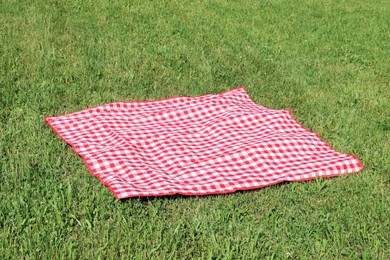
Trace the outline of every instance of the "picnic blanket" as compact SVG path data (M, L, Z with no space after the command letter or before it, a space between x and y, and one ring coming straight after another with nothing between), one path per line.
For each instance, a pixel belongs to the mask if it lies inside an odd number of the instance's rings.
M57 117L46 117L45 120L64 141L72 146L75 152L81 156L91 173L110 189L118 199L142 196L160 196L177 194L188 195L221 194L242 190L255 189L288 181L304 181L320 177L329 177L362 171L362 164L356 156L336 152L315 133L307 130L293 118L292 113L286 110L274 110L256 104L249 96L243 86L223 93L192 97L181 96L158 100L130 102L116 102Z

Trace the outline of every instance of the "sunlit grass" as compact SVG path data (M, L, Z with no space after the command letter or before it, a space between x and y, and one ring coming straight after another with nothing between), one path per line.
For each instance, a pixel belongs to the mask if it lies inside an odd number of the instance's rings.
M0 137L1 151L0 178L0 258L156 258L315 258L338 258L389 259L390 171L390 85L389 44L390 4L384 1L321 1L209 1L74 1L0 1ZM364 164L364 173L323 180L279 185L258 190L218 196L135 199L117 201L107 188L89 174L82 160L44 122L44 116L60 115L119 100L141 100L183 95L192 96L220 92L244 85L256 103L272 108L292 110L296 119L309 129L316 132L340 152L356 154Z

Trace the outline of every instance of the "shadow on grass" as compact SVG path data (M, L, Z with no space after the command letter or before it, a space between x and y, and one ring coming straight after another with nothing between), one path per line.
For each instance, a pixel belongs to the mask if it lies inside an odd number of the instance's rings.
M264 187L245 190L238 190L234 192L217 194L193 195L187 195L177 194L165 196L155 196L133 197L119 200L123 203L130 201L135 200L139 201L144 204L152 203L158 201L162 201L187 200L195 200L215 198L224 197L230 197L235 196L238 194L243 194L248 195L257 192L266 192L272 189L279 189L288 187L294 185L302 185L312 183L310 186L306 186L305 190L312 190L318 192L320 192L332 185L334 179L344 177L349 177L346 175L341 176L337 176L324 178L322 177L310 180L295 182L284 181L279 183ZM291 192L295 192L293 188L288 191Z
M223 197L230 197L234 196L238 194L250 194L255 192L259 192L261 190L266 190L272 188L279 188L284 186L287 184L291 184L290 182L286 181L287 182L282 182L274 185L256 189L240 190L235 191L235 192L216 194L194 195L195 196L190 195L174 194L175 195L161 196L153 196L135 197L127 198L119 200L123 203L127 203L129 201L133 200L137 200L141 202L142 203L146 204L158 201L162 201L183 200L194 200L214 198Z

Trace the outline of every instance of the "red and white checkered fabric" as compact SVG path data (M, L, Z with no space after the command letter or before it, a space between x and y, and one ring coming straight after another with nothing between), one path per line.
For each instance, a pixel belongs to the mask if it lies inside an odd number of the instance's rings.
M290 112L285 110L273 110L256 104L247 94L245 88L241 87L221 94L195 97L176 97L153 101L129 102L117 102L88 109L67 115L45 118L49 124L62 139L73 147L74 151L82 157L92 175L100 179L115 195L119 199L142 196L160 196L176 194L196 195L228 193L240 190L255 189L286 181L301 181L313 179L319 176L328 177L357 172L362 170L362 164L356 156L336 152L315 133L308 131L295 120Z

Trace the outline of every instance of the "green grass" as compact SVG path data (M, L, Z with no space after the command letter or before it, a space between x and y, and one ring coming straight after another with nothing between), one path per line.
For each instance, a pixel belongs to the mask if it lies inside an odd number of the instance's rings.
M0 259L17 258L125 258L159 259L172 258L237 258L390 259L390 85L390 25L390 5L388 1L247 1L80 1L26 1L8 0L0 2L0 142L1 146L0 185ZM218 196L190 197L179 196L118 201L98 180L90 175L81 158L52 131L44 121L44 116L59 115L119 100L141 100L183 95L197 95L221 92L243 84L257 103L271 108L292 110L297 120L310 130L315 131L338 151L357 154L365 166L363 173L323 180L278 185L263 189Z

